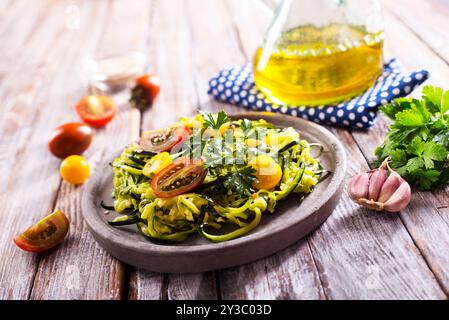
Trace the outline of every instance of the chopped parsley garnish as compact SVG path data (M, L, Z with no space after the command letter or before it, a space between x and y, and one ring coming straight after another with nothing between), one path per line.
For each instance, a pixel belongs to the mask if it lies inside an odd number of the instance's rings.
M223 184L225 188L229 191L238 195L245 198L250 197L254 190L252 185L256 180L255 172L256 173L255 169L249 167L245 167L234 172L230 173L223 177Z
M218 130L224 124L230 122L230 121L226 113L222 110L216 114L215 118L213 114L206 111L200 111L200 113L203 117L205 122L204 125L207 128Z
M217 173L216 176L217 178L213 181L202 186L203 191L207 194L235 194L242 198L247 198L251 196L255 191L252 185L257 179L255 175L256 172L254 168L250 167L244 167L228 166L229 171L225 174L221 174Z

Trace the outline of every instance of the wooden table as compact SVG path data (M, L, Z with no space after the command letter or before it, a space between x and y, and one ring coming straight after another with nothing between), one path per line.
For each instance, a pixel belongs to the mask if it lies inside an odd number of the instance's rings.
M82 218L80 207L84 187L74 187L61 181L58 170L60 162L47 151L47 140L52 130L60 124L77 119L72 107L86 92L81 77L81 65L86 56L138 49L147 53L152 70L160 75L163 85L162 93L151 110L142 114L123 103L116 119L104 130L98 130L93 144L86 154L93 167L109 158L111 153L137 138L140 130L165 126L181 116L194 114L197 107L212 110L224 109L233 113L239 109L214 103L207 95L208 79L221 68L249 61L269 20L253 1L213 0L53 1L4 0L0 2L0 170L2 177L0 196L2 211L0 215L0 298L5 299L416 299L446 299L449 293L449 209L443 207L448 204L448 188L431 193L416 192L408 209L399 214L373 213L354 205L345 194L336 210L326 223L311 235L282 252L248 265L213 272L183 275L150 273L124 264L108 255L92 238ZM387 34L386 55L399 57L405 69L426 68L431 72L431 83L449 87L449 3L444 0L384 0ZM12 238L26 227L55 208L61 209L71 217L70 235L58 249L42 255L27 254L14 246ZM375 147L381 143L389 123L382 117L369 132L332 129L345 145L350 162L348 176L367 169Z

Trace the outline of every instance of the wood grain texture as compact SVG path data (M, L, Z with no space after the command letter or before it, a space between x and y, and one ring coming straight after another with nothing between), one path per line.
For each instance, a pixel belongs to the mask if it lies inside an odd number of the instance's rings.
M396 20L400 20L408 25L411 32L415 34L419 39L421 43L424 43L432 49L435 53L449 62L449 48L447 44L449 40L449 35L447 31L449 27L449 3L444 0L428 0L424 1L416 0L383 0L384 7L392 13Z
M249 61L271 19L252 1L222 0L209 1L201 0L174 1L140 0L131 2L111 0L83 1L35 1L15 0L0 3L0 124L0 172L4 172L0 186L0 200L4 205L4 214L0 215L0 299L121 299L240 299L410 299L414 298L443 299L449 295L449 241L448 188L431 193L416 192L409 208L399 215L376 214L358 207L344 197L332 216L322 227L306 239L275 255L247 265L210 273L183 275L164 275L131 268L111 257L94 242L81 217L79 205L84 189L61 182L58 171L59 161L49 154L45 146L52 129L61 123L77 119L71 107L85 92L82 81L80 63L86 55L104 55L120 53L127 49L145 50L149 59L149 70L160 74L163 89L154 106L142 115L126 106L126 96L117 97L121 106L120 114L107 129L98 131L94 143L86 155L94 167L118 149L137 138L140 130L166 126L181 117L194 114L197 107L210 110L224 109L231 114L242 109L212 101L207 94L208 80L220 69ZM449 24L449 4L444 0L382 0L386 11L388 55L398 56L406 69L425 68L432 72L430 82L447 87L449 57L447 28ZM56 207L64 210L71 218L71 229L68 239L58 248L40 256L26 254L15 247L10 239L29 225ZM382 116L370 132L332 130L345 144L352 163L347 177L366 169L373 158L373 149L382 142L389 122ZM79 13L79 29L72 24Z
M326 296L330 298L339 298L343 297L356 299L361 298L385 298L391 294L387 287L399 283L401 279L385 278L386 284L377 283L380 288L386 288L382 290L372 290L368 288L372 277L361 272L354 274L351 268L340 268L335 271L335 264L331 260L350 261L355 256L359 257L361 261L353 265L361 270L377 270L376 267L367 263L373 255L369 251L370 243L360 243L358 248L353 252L349 250L345 252L345 237L350 236L346 230L347 225L338 223L338 231L342 236L341 242L329 240L336 230L325 232L326 225L332 225L334 219L341 220L337 217L339 213L348 216L354 215L352 222L360 225L359 230L360 235L366 233L366 238L375 238L383 236L383 231L370 228L365 222L368 218L358 214L345 196L335 213L324 226L311 236L312 252L315 260L319 265L321 273L321 279L325 285ZM384 245L392 248L396 246L401 250L406 261L403 270L414 269L423 275L431 275L422 257L417 253L407 256L406 252L410 245L413 250L413 241L409 237L400 220L395 223L385 222L381 218L380 226L384 228L400 229L401 237L392 240L394 244L390 244L386 239ZM431 279L423 292L423 296L436 297L442 297L442 293L439 289L435 279ZM247 50L242 46L245 51L252 52L257 44L253 40L256 34L248 32L249 27L241 35L246 35L240 42L248 45ZM248 20L242 20L246 15L240 10L240 14L233 15L236 22L242 28L248 25ZM344 248L338 257L332 258L323 254L325 251L321 246L329 247L329 253L333 253L340 248ZM415 275L411 272L402 279L402 287L398 284L398 289L401 293L407 291L405 278L413 279ZM361 165L367 163L359 151L350 156ZM358 151L358 149L353 140L346 137L345 141L349 150ZM387 255L377 255L379 264L387 266L390 259ZM339 275L348 279L353 277L353 284L341 283L337 280ZM343 130L337 130L337 135L347 135ZM384 270L387 275L390 270ZM390 267L395 268L394 262ZM242 7L239 2L239 9ZM324 232L318 236L319 232Z
M255 27L247 28L246 33L250 38L249 30L253 30L253 38L257 42L262 35L257 32L265 29L266 18L257 14L258 9L253 2L224 1L218 2L190 1L189 14L192 20L192 41L195 45L194 50L196 77L198 92L200 103L203 108L215 111L223 109L230 113L242 111L242 109L210 101L207 92L208 80L220 69L234 65L245 63L250 59L249 55L241 45L246 42L241 38L241 32L245 32L244 27L250 24ZM242 266L220 271L219 276L221 295L223 299L319 299L324 297L320 284L318 273L314 265L312 257L306 243L300 242L290 248L268 258ZM256 19L257 24L251 20L242 25L244 15L250 15ZM214 25L212 29L204 29L202 25ZM207 10L207 15L201 14L202 10ZM193 23L195 21L201 21L201 23ZM221 41L226 37L227 41Z
M167 291L166 282L164 282L164 275L159 273L150 272L145 270L139 269L130 268L131 272L129 287L129 294L128 299L133 300L156 300L167 299Z
M51 4L45 2L45 19L36 18L42 23L30 30L26 48L17 57L17 64L12 65L11 72L17 72L18 79L13 78L14 74L8 73L7 95L2 97L6 107L0 123L2 154L1 171L7 173L2 184L1 200L4 204L5 213L0 218L2 227L0 253L2 260L0 275L0 295L4 298L28 298L39 256L25 253L17 249L12 242L12 238L26 227L52 210L60 182L58 170L58 162L48 151L46 145L51 129L61 123L68 120L68 114L63 106L72 107L66 104L73 98L73 86L65 82L66 75L57 70L71 67L79 56L73 52L66 52L65 48L75 41L85 40L81 43L87 46L91 45L88 37L81 33L66 32L64 24L57 24L66 5L61 2ZM15 82L14 88L8 86ZM92 37L97 33L92 32Z
M441 299L445 296L402 222L398 216L372 212L362 208L350 201L345 191L340 204L329 219L309 238L313 255L318 266L325 286L326 296L331 299ZM331 129L345 144L350 162L347 175L348 178L360 172L367 171L369 167L350 133L340 129Z
M346 288L343 297L372 298L395 298L399 299L416 298L444 298L444 294L439 285L442 279L437 272L439 268L431 268L437 278L431 272L427 266L429 259L429 250L425 250L423 238L431 242L433 237L429 235L429 231L419 230L419 225L424 226L419 220L436 210L431 206L432 200L422 201L425 196L419 194L413 199L410 209L400 216L364 213L369 220L363 223L376 228L386 228L375 233L384 234L368 240L363 251L367 252L365 269L358 269L359 273L365 272L365 291L360 293L352 292ZM447 67L435 55L426 59L422 59L422 52L430 53L425 44L417 40L415 36L387 11L386 13L388 54L398 56L404 64L410 68L427 68L433 72L440 73ZM374 147L381 144L389 122L382 116L374 128L367 132L356 131L352 133L366 159L372 161ZM426 222L427 228L432 228L439 224L440 218L437 216ZM436 252L432 251L435 260L445 264L446 260L436 256ZM351 268L357 270L358 264L353 262ZM418 279L427 279L425 283L417 283ZM378 219L388 221L388 223L377 223ZM416 55L408 49L411 47L415 48ZM317 233L324 232L325 227L320 229ZM364 233L364 238L368 237L370 233ZM357 236L358 232L352 233L352 237ZM350 212L349 207L342 212ZM401 268L407 272L397 272ZM333 274L330 279L334 280L336 278ZM445 244L444 235L441 243ZM368 245L372 240L374 245ZM348 147L351 143L345 142ZM357 209L362 212L366 209ZM415 288L410 288L411 283ZM344 247L340 245L336 249ZM380 263L379 259L385 260ZM410 227L414 227L413 232ZM328 223L332 222L331 218ZM413 255L414 259L410 259Z
M75 187L63 182L56 200L55 207L65 212L71 221L71 229L69 239L61 245L61 249L44 255L41 259L30 299L119 299L123 297L125 284L124 265L112 257L97 244L89 233L81 215L80 203L83 195L83 186ZM82 47L83 53L78 53L78 58L83 59L86 54L107 51L112 47L116 50L126 51L135 44L132 38L128 42L124 37L118 42L109 39L118 39L114 36L120 30L116 20L134 18L135 23L128 27L128 31L132 34L137 34L140 20L145 20L146 16L137 16L121 7L122 2L115 2L101 1L102 8L91 7L87 2L80 7L80 12L91 13L86 19L97 17L96 23L81 24L80 32L90 33L96 29L101 31L91 47L75 42L72 47ZM126 103L119 103L120 113L105 129L97 130L93 143L85 155L93 169L102 162L113 160L108 158L115 151L136 139L139 135L140 115L138 111L130 109ZM76 90L77 100L87 93L82 86ZM61 73L66 74L68 70L61 69ZM98 15L99 11L103 13L103 18ZM144 37L140 36L139 40L143 42ZM116 101L122 98L115 96Z
M433 193L415 190L410 206L401 212L400 216L418 248L447 295L449 291L449 258L445 252L449 245L449 220L445 208L439 208L447 205L447 190L438 190ZM406 70L413 70L417 68L427 68L433 71L429 83L446 87L446 83L449 76L449 68L446 62L434 53L432 49L420 40L414 33L411 27L396 19L389 10L385 13L390 43L400 44L403 39L407 39L407 47L399 45L389 46L390 54L398 57ZM390 123L385 117L381 115L375 127L368 132L354 132L353 135L364 155L370 163L374 159L374 149L382 144ZM420 55L410 54L409 46L413 46ZM419 98L421 89L417 89L413 95ZM426 29L429 25L422 25L421 29Z
M198 104L194 78L194 58L192 54L191 27L192 22L187 14L187 1L153 1L151 8L151 31L148 41L148 56L150 60L149 68L151 72L157 73L161 79L162 89L160 94L151 109L144 113L142 119L142 130L161 128L175 122L182 116L192 115L196 112ZM162 278L156 274L139 270L131 270L130 299L217 299L214 272L183 275L166 275Z

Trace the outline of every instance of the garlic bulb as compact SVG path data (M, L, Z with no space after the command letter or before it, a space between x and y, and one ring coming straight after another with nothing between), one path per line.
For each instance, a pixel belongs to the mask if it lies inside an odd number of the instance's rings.
M351 199L361 205L367 208L379 211L397 212L405 208L409 204L411 197L411 189L409 184L396 172L391 169L388 164L389 160L388 158L378 169L356 175L351 180L348 187L348 194Z

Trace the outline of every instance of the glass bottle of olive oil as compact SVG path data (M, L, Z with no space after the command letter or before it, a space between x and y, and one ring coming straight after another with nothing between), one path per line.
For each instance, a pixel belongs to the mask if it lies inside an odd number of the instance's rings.
M384 36L382 23L378 29L363 23L353 24L346 19L350 12L362 11L361 0L355 1L338 1L322 0L314 1L284 0L277 11L275 19L267 34L263 43L257 50L254 60L254 79L256 84L273 102L298 106L303 105L312 106L336 104L360 94L373 85L383 68L383 44ZM304 14L303 20L310 19L313 13L317 14L314 20L320 23L303 23L296 27L288 27L300 14ZM363 21L365 18L361 12L360 17L357 22ZM328 19L329 23L323 23L323 19ZM373 7L369 12L376 12ZM279 25L281 19L285 20Z

